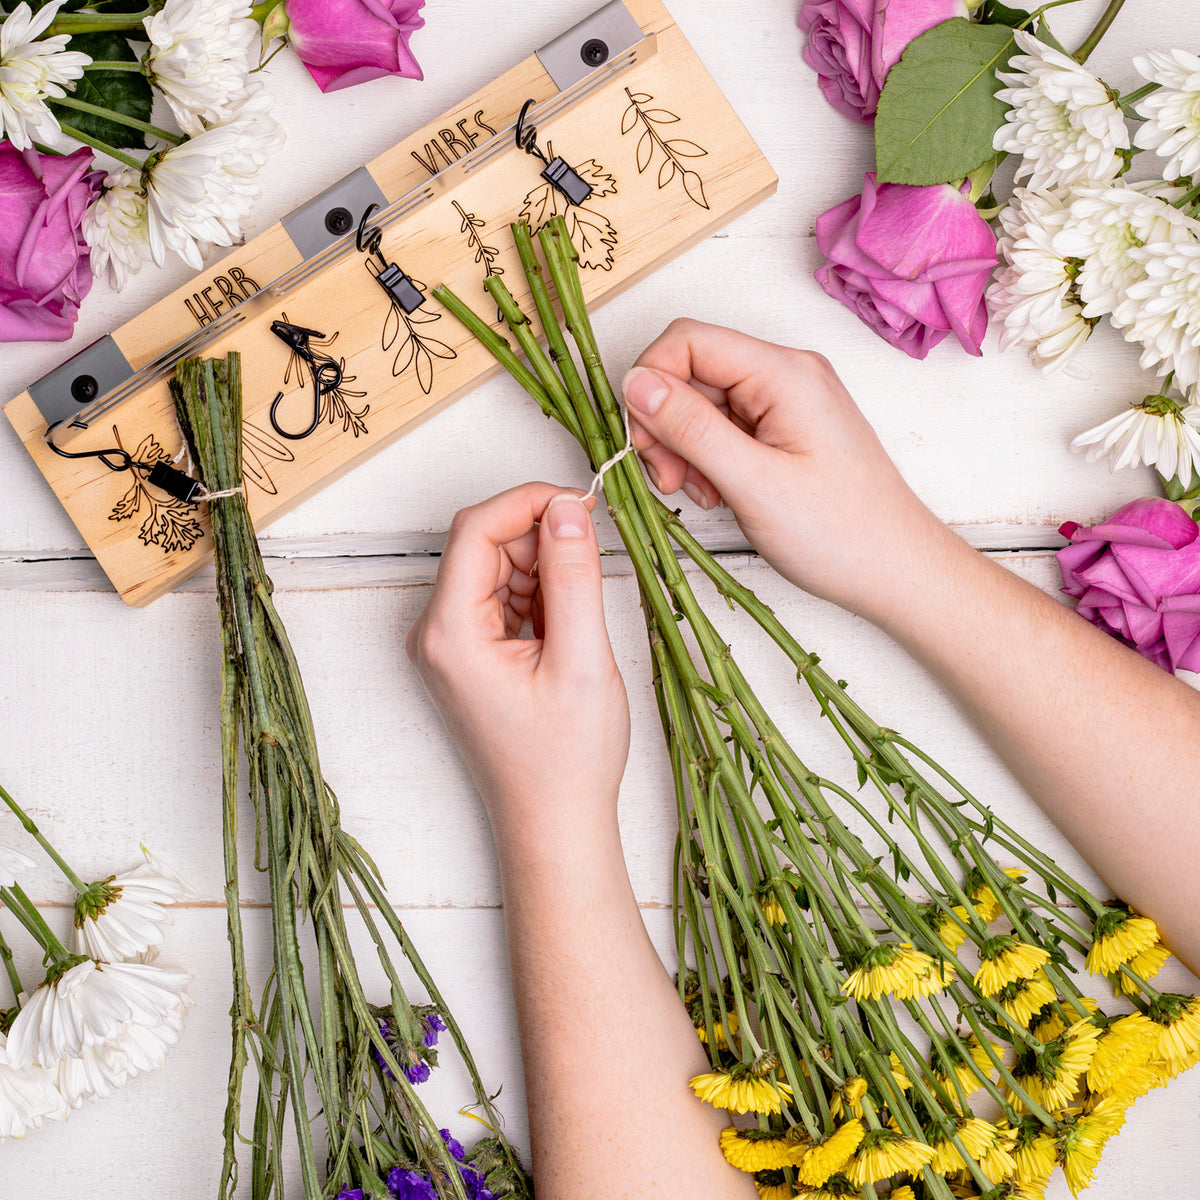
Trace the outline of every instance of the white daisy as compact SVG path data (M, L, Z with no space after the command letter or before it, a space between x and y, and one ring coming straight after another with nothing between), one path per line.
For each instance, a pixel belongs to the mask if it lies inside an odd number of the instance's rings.
M1139 148L1150 149L1169 160L1163 170L1163 178L1172 179L1195 175L1200 168L1200 56L1180 49L1151 53L1133 57L1133 66L1147 81L1161 85L1159 89L1136 104L1136 112L1146 120L1137 130L1134 141Z
M46 104L46 98L58 99L66 95L65 85L80 77L92 59L86 54L65 49L70 38L65 34L39 39L52 22L64 0L53 0L33 14L27 2L18 4L0 25L0 138L7 138L18 149L26 149L36 140L43 142L53 138L59 131L58 123Z
M283 130L270 114L271 100L261 86L250 89L230 120L151 157L147 171L148 235L150 254L157 265L163 264L167 251L176 253L197 270L203 266L199 243L229 246L241 238L255 200L261 192L256 175L283 141Z
M997 78L1011 86L998 90L997 97L1011 106L994 137L994 149L1023 156L1015 177L1018 182L1029 175L1029 186L1041 191L1081 184L1106 184L1117 178L1127 161L1120 151L1129 149L1129 137L1123 114L1104 84L1079 64L1025 32L1017 29L1013 35L1023 52L1009 59L1010 72L997 72Z
M1074 285L1075 267L1053 248L1054 234L1066 224L1068 210L1060 196L1018 187L999 215L1003 231L996 245L1001 264L986 294L989 310L1003 325L999 345L1002 352L1014 346L1026 348L1033 363L1048 376L1060 372L1084 378L1088 371L1072 361L1090 335L1094 322L1085 318Z
M170 923L171 917L165 908L191 894L191 890L175 872L155 858L142 846L145 862L132 870L93 884L75 902L75 950L106 963L134 959L163 940L163 926Z
M154 85L164 94L182 129L190 135L200 134L206 127L227 122L246 93L251 52L261 33L258 24L250 18L250 7L238 0L168 0L161 11L143 21L151 46L144 59Z
M35 865L34 861L22 853L13 849L0 844L0 887L12 887L16 881L17 875L31 868Z
M1124 467L1145 465L1152 467L1168 480L1178 476L1186 486L1190 483L1194 471L1200 471L1200 406L1191 402L1181 407L1165 397L1150 397L1098 426L1076 437L1070 445L1073 450L1086 453L1087 461L1092 462L1107 457L1111 472Z
M45 982L26 998L9 1031L8 1048L11 1061L19 1067L37 1063L52 1069L64 1056L78 1057L85 1046L98 1046L116 1037L128 1022L154 1028L191 1002L184 991L191 977L184 971L136 963L100 963L88 958L70 967L55 979Z
M84 214L82 230L91 251L90 259L93 272L97 277L106 274L110 285L117 291L123 288L129 275L138 271L150 255L146 195L141 184L141 172L126 166L105 177L103 188Z
M100 1045L83 1047L80 1054L60 1060L55 1073L55 1080L65 1103L72 1108L79 1108L84 1100L92 1098L104 1099L134 1076L159 1068L165 1063L167 1049L178 1042L184 1019L182 1009L168 1014L160 1024L153 1027L125 1024L112 1039Z
M39 1128L43 1119L64 1119L68 1113L67 1105L49 1073L39 1066L17 1067L9 1059L6 1036L0 1032L0 1138L23 1138L29 1127Z
M1170 224L1164 239L1131 248L1129 256L1143 268L1144 278L1128 285L1124 316L1128 322L1125 338L1140 342L1144 347L1140 362L1143 367L1156 368L1161 375L1173 370L1178 385L1186 389L1200 383L1200 222L1182 215L1181 219Z

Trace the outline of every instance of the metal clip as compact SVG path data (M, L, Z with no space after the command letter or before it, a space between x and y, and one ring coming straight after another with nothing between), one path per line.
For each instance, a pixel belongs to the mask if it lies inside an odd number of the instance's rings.
M558 156L548 160L536 143L537 132L535 125L525 123L526 114L535 101L531 98L523 104L514 131L516 144L527 153L536 157L546 164L540 176L555 187L571 204L580 205L590 197L593 189L565 160Z
M406 314L410 314L424 303L425 295L414 282L397 264L388 262L381 252L382 231L377 227L368 226L367 221L378 205L372 202L363 212L358 224L356 239L357 250L375 256L367 260L367 269L396 304L400 306Z
M335 360L313 349L309 339L325 337L321 332L291 324L277 318L269 329L309 366L313 384L313 413L309 424L302 432L290 432L282 428L278 421L277 410L284 397L283 391L277 393L269 412L270 423L279 435L290 440L300 440L307 437L315 431L321 420L321 400L324 393L337 389L341 384L343 376L342 366Z

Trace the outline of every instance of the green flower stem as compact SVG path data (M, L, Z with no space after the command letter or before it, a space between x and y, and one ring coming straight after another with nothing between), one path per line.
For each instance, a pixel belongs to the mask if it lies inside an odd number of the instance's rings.
M146 73L144 65L140 62L131 62L127 60L94 60L83 68L86 72L98 70Z
M78 893L82 894L88 890L88 886L57 852L32 819L4 788L0 785L0 799L15 815L26 832L32 836L47 855L52 860Z
M180 145L185 139L181 136L170 132L119 111L98 106L71 96L65 96L54 101L57 105L94 115L157 137L172 146Z
M57 16L48 27L45 36L64 34L70 35L107 32L128 32L138 34L137 40L146 40L146 32L142 22L156 14L157 8L151 6L139 12L107 14L95 13L67 13Z
M19 885L15 884L10 888L0 888L0 903L7 907L14 917L33 937L42 949L47 960L55 964L60 964L71 958L79 958L69 951L56 936L37 908Z
M15 965L13 951L0 930L0 957L3 961L4 969L13 993L14 1003L19 1003L19 997L25 992Z
M1085 39L1071 57L1082 66L1096 47L1124 6L1125 0L1110 0L1105 10Z

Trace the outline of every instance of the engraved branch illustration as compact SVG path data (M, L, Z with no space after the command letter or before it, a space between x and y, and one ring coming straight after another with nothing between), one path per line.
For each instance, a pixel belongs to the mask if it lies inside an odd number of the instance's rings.
M534 234L555 216L561 216L566 221L570 238L578 253L580 268L611 270L619 233L606 215L592 204L596 199L618 193L617 180L592 158L574 167L578 174L590 184L593 190L587 204L581 206L573 205L548 182L530 191L518 216L528 222ZM546 143L547 158L554 158L553 142Z
M131 472L133 481L129 489L112 509L108 519L115 522L130 521L136 515L144 516L137 535L145 546L157 545L166 553L189 550L205 532L196 519L197 505L169 496L159 496L152 491L142 473L135 469ZM171 457L152 435L147 435L138 446L132 457L136 463L152 466L160 462L171 463ZM117 446L123 448L118 428L114 424L113 431Z
M414 370L423 393L427 395L431 392L434 378L434 359L451 360L458 358L453 348L436 338L418 331L416 326L439 321L443 314L423 304L409 315L396 302L392 300L383 328L381 339L382 349L387 352L399 341L393 362L392 373L396 377L409 370ZM414 286L425 292L427 285L413 278Z
M648 93L634 93L626 86L625 92L629 102L621 117L621 136L631 133L641 126L643 130L635 148L637 172L642 175L651 166L657 151L661 150L664 157L658 171L657 185L660 190L666 187L678 176L689 199L705 209L709 208L700 174L679 160L699 158L707 155L707 150L687 138L664 138L659 127L680 122L678 115L664 108L645 108L656 99Z

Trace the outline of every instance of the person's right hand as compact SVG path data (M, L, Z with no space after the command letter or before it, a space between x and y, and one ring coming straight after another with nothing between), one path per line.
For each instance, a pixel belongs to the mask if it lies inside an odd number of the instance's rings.
M781 574L802 588L876 620L886 618L890 587L928 568L932 551L946 546L947 530L908 487L827 360L818 354L769 343L729 329L684 319L675 321L641 355L621 384L630 417L631 437L654 483L666 494L681 489L704 509L728 503L750 543Z

